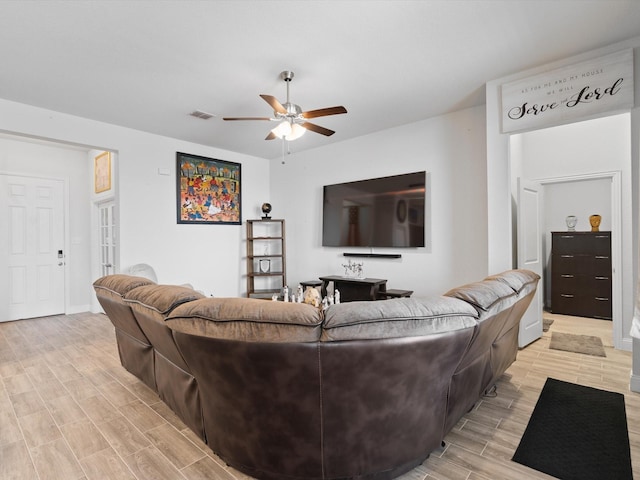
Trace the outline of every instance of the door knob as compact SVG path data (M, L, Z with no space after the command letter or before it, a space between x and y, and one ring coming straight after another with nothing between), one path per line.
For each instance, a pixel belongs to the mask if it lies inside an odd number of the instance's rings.
M59 261L58 266L60 266L64 265L64 262L60 262Z

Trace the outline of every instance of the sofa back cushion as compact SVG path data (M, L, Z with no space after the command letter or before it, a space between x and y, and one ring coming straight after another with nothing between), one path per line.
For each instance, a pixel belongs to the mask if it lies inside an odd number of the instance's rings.
M540 276L532 271L524 269L515 269L487 277L485 280L496 280L504 283L516 292L519 296L523 296L536 289Z
M510 287L503 282L496 280L485 280L480 282L476 282L458 287L448 291L445 296L459 299L468 303L477 309L481 316L484 316L487 312L504 309L507 304L513 304L516 299L516 294Z
M111 292L123 296L131 290L140 286L156 284L154 282L146 278L121 274L114 274L101 277L94 282L93 285L97 293L106 292Z
M325 342L348 340L379 339L418 336L422 336L475 327L476 323L477 313L468 303L452 298L440 297L430 298L403 298L380 301L362 302L350 302L330 306L326 311L321 340Z
M190 288L182 286L166 285L157 285L153 284L139 287L124 294L124 300L132 305L135 304L141 305L165 316L178 306L184 303L200 299L205 298L202 294Z
M166 322L171 329L190 334L216 338L252 342L313 342L319 339L323 317L321 312L316 308L306 304L283 302L245 298L205 298L177 306L167 317Z

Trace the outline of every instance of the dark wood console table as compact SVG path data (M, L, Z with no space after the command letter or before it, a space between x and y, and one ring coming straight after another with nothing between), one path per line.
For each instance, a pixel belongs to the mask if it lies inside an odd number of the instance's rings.
M329 283L333 282L334 290L337 288L340 292L340 302L376 300L382 297L386 289L387 279L367 278L355 278L332 275L330 276L319 277L322 282L321 291L322 298L326 296Z

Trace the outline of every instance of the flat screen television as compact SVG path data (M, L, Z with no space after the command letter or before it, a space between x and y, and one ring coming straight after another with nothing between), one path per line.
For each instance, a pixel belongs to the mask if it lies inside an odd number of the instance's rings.
M323 218L322 245L334 247L425 247L425 232L426 175L425 171L323 186Z

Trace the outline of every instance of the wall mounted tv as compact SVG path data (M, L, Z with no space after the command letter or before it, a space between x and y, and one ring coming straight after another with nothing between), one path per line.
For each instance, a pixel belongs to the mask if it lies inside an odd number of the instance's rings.
M322 246L337 247L425 247L425 214L427 175L425 171L323 186L323 223Z

